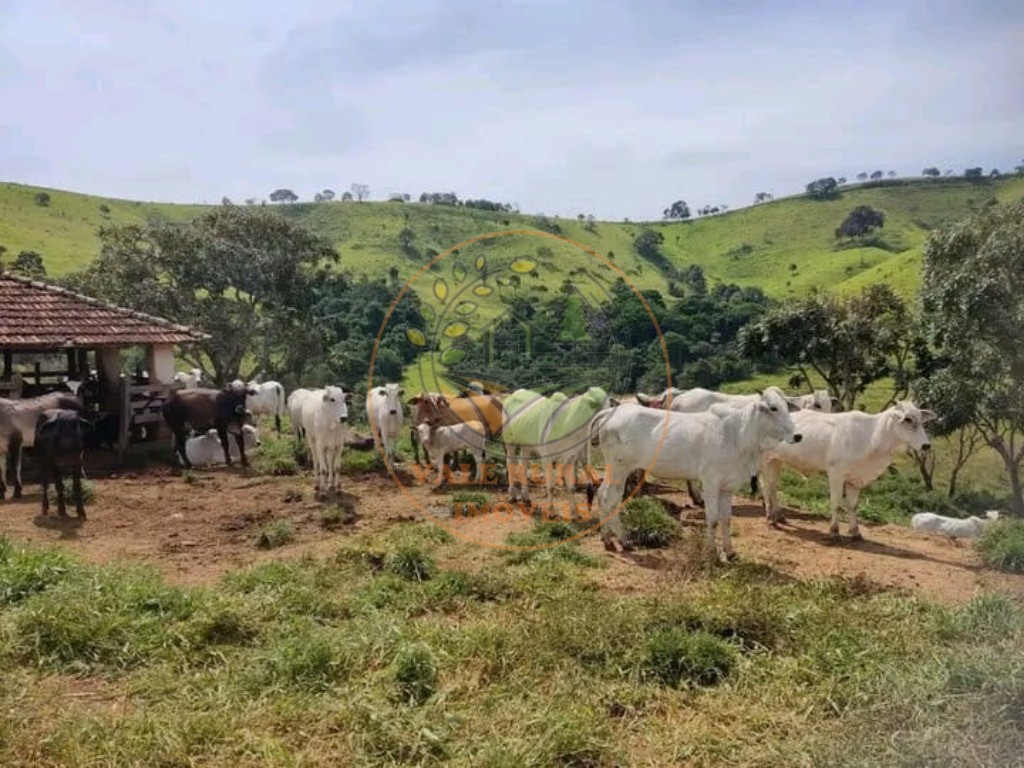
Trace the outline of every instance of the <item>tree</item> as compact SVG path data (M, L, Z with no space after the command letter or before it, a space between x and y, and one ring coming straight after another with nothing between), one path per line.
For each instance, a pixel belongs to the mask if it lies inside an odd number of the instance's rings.
M857 174L856 178L860 181L866 181L868 178L868 173L866 172L861 172Z
M690 210L686 202L682 200L677 200L671 204L668 208L664 209L663 215L664 219L683 220L690 218Z
M964 175L966 179L974 181L981 180L983 177L983 169L980 167L974 167L965 169Z
M922 170L922 175L928 177L934 178L938 178L941 174L940 170L936 167L929 167Z
M837 183L840 185L846 184L847 180L845 176L842 176L837 179Z
M828 200L840 198L841 194L836 181L833 177L824 177L811 182L806 185L806 193L808 198L815 200Z
M875 170L870 175L870 179L874 181L882 179L884 174L881 170Z
M890 178L896 178L898 173L894 170L889 170L886 175Z
M314 202L332 202L335 198L335 192L330 189L325 189L314 195Z
M328 241L266 207L219 207L185 225L154 221L146 225L105 226L100 229L100 254L87 269L65 279L68 286L107 301L198 327L212 336L196 346L202 356L189 352L185 358L220 384L239 378L247 380L279 359L281 368L300 373L307 359L318 349L320 329L309 318L310 307L329 286L342 287L347 278L335 277L321 265L338 262L338 256ZM249 371L240 370L245 360L254 361Z
M0 245L0 272L4 271L4 255L7 253L8 249L5 245Z
M272 202L277 202L292 203L298 201L298 196L290 189L281 188L270 193L269 198Z
M920 343L916 324L905 301L886 284L874 284L858 295L842 299L822 291L778 307L742 330L739 351L752 361L770 365L796 365L804 380L809 380L809 370L816 372L827 384L832 395L839 399L847 410L854 409L857 399L871 383L890 376L893 380L889 404L909 393Z
M399 232L397 237L400 248L406 256L413 258L418 257L418 252L414 246L415 234L413 230L406 226Z
M35 204L42 207L46 207L50 205L51 199L50 195L45 192L39 192L34 196Z
M597 231L596 220L593 214L588 214L585 221L584 228L587 231L591 233L596 233Z
M351 191L358 203L364 201L369 195L370 191L369 186L363 183L353 183L350 188Z
M774 199L772 194L765 192L760 192L755 195L755 204L762 203L770 201Z
M876 229L883 227L885 218L882 212L867 206L856 206L835 232L836 238L846 237L851 238L867 235Z
M994 168L989 172L989 177L993 179L998 179L1001 175L999 170Z
M409 202L411 198L408 193L403 193L393 192L388 195L387 202L393 202L402 203Z
M634 239L634 247L637 253L641 256L648 259L657 259L661 258L659 247L664 241L664 237L661 232L648 228L644 228Z
M935 349L936 365L922 387L933 410L952 422L976 426L986 444L1000 456L1009 477L1013 515L1024 516L1021 469L1024 458L1024 352L1018 321L1024 311L1024 201L993 207L960 222L933 231L925 247L921 297L926 327Z
M256 198L251 197L244 200L245 204L250 206L254 206L258 202Z
M347 191L342 194L341 199L342 202L350 202L354 199L352 193Z
M42 257L38 252L32 251L22 250L10 265L10 272L35 280L42 280L46 278L47 274Z

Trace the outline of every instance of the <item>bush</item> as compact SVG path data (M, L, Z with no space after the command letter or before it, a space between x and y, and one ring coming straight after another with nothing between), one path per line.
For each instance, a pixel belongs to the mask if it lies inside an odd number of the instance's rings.
M1001 520L987 526L977 541L976 546L986 564L999 570L1017 573L1024 573L1024 520Z
M432 558L420 548L414 545L404 545L394 552L390 553L385 560L385 569L389 572L411 581L426 581L432 578L436 570L436 566Z
M729 643L705 631L690 632L677 628L670 628L658 632L648 641L643 666L643 672L668 686L676 688L685 683L707 686L715 685L725 679L733 669L736 659L736 651Z
M679 524L666 513L663 503L658 499L651 497L643 497L629 500L622 513L622 522L625 529L627 543L636 546L658 548L667 546L679 536Z
M282 438L276 435L264 434L261 437L261 445L253 458L253 466L257 473L265 475L282 476L294 475L297 471L297 465L294 448L294 441L289 438Z
M354 522L356 515L352 505L347 503L340 503L320 511L319 522L322 528L326 530L335 530L349 524Z
M466 517L484 513L487 509L490 502L490 496L484 492L473 491L457 490L452 494L451 501L451 507L453 516L457 517L461 516Z
M399 698L409 704L420 705L427 701L437 690L437 671L435 659L429 648L422 646L415 646L401 651L396 659L394 667L394 677Z
M43 207L48 207L51 201L51 198L49 194L45 192L40 192L35 195L34 199L36 205Z
M257 539L256 546L262 549L269 549L279 547L294 541L294 529L290 521L281 519L264 526Z
M19 602L62 581L73 567L72 562L60 552L21 548L17 548L5 539L0 539L0 605Z

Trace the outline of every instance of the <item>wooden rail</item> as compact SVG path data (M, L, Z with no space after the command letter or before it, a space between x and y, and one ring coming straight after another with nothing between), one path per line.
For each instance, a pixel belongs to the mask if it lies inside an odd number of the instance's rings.
M118 410L120 415L119 430L118 451L124 453L130 443L139 439L138 432L140 427L145 427L148 441L156 439L160 434L163 421L161 409L170 392L169 387L158 385L132 385L131 378L122 374L119 381Z

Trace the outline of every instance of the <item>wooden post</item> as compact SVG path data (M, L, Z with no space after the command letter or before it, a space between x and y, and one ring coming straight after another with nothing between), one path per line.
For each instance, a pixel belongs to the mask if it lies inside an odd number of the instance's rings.
M129 377L122 374L119 378L118 387L118 419L119 429L118 450L120 454L124 454L129 444L131 419L132 415L130 389L131 383Z
M3 365L2 378L6 380L11 377L13 368L13 352L10 350L3 350Z
M80 380L78 372L76 349L68 349L66 354L68 377L71 380Z
M34 363L34 373L35 383L37 387L41 386L41 363L38 361Z
M147 369L149 373L149 385L171 385L174 374L174 358L172 345L149 345L147 349Z
M77 369L82 377L85 378L89 375L90 367L88 361L88 350L80 349L77 352Z
M104 383L107 399L104 404L107 410L116 410L119 406L120 400L118 393L121 361L120 356L120 348L102 347L97 350L97 367L98 375Z

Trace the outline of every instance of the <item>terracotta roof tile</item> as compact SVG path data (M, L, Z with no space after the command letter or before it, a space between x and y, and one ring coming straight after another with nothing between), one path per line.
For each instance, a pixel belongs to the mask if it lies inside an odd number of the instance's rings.
M139 344L173 344L198 342L209 337L203 333L158 317L123 308L58 287L0 272L0 349L47 349L51 348L121 346Z

